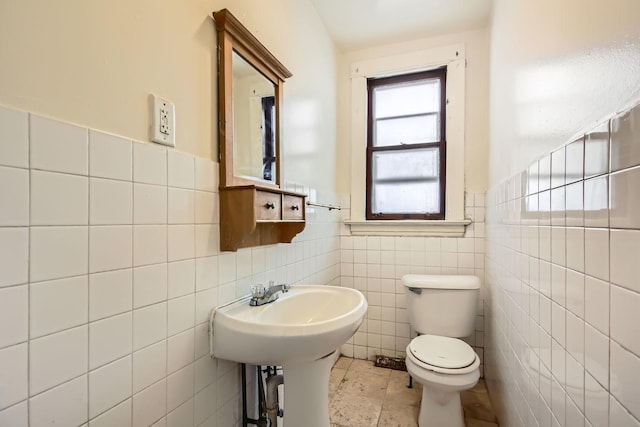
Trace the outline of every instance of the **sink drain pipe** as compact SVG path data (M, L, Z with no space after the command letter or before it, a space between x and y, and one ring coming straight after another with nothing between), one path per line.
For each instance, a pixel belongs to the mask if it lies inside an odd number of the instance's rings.
M264 370L262 366L256 366L258 399L258 411L259 417L255 419L248 417L247 402L247 385L246 364L241 363L242 385L242 409L243 427L247 427L250 424L260 427L277 427L277 416L282 417L282 411L279 406L278 393L278 386L284 383L283 374L277 374L277 367L266 366ZM266 386L266 391L263 382L263 373L268 374L265 380Z
M266 382L266 404L267 416L270 422L270 427L277 427L277 417L282 415L279 409L278 392L278 386L284 383L283 374L277 375L271 375L267 377Z

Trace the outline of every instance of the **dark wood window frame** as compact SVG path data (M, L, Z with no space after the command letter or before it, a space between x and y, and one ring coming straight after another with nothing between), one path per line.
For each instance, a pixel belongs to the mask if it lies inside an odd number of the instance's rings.
M388 77L367 79L368 104L367 111L367 140L366 191L366 220L397 220L408 219L445 220L446 149L446 67L438 69ZM439 149L439 176L440 208L438 213L378 213L372 212L372 195L373 183L372 162L375 152L410 150L435 147ZM440 104L440 140L434 142L416 143L374 147L373 95L375 88L393 84L430 79L440 79L441 85ZM402 182L410 182L407 178ZM411 117L409 116L397 116L401 117Z

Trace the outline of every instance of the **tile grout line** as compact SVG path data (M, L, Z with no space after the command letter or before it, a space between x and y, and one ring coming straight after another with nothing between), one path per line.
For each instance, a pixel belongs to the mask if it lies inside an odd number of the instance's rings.
M31 248L31 221L32 189L31 166L31 125L32 113L27 113L27 155L28 167L27 165L29 184L29 196L27 236L27 399L27 424L31 424L31 364Z

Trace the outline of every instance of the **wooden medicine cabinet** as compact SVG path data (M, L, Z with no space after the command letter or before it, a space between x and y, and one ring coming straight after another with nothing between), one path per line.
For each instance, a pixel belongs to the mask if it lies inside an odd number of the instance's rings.
M288 243L305 228L305 195L287 191L281 188L282 166L280 131L284 80L292 75L226 8L213 14L217 33L218 57L218 127L220 151L220 243L222 251L235 251L240 248L279 243Z

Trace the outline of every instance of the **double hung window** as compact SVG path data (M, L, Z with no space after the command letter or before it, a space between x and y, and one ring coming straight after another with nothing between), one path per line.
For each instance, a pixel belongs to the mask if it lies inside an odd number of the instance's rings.
M445 218L446 138L445 131L446 67L434 70L389 77L367 79L368 101L366 212L366 219L426 219L441 220Z

